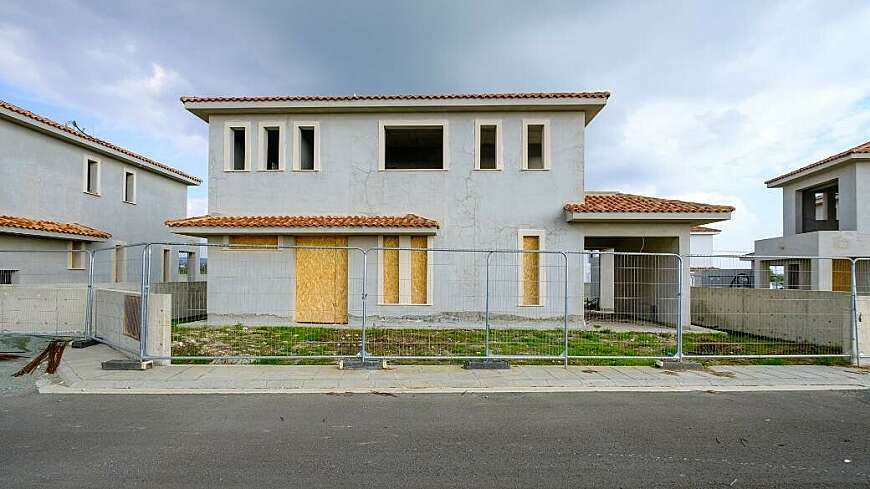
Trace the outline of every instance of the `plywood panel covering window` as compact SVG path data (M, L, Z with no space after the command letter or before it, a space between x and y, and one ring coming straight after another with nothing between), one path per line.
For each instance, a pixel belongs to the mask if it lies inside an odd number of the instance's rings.
M521 305L541 305L540 288L540 257L539 253L522 253L522 260L521 283ZM524 235L522 238L522 247L523 251L540 251L540 236L532 235Z
M234 236L230 236L229 243L233 249L259 249L278 246L278 235L236 235Z
M383 284L382 303L387 304L399 304L399 251L394 249L392 250L386 249L382 251L383 261ZM383 248L399 248L399 236L385 236L383 239Z
M411 304L424 304L428 303L428 251L411 251ZM411 248L425 249L428 248L428 238L425 236L412 236L410 240Z
M348 259L347 249L312 249L298 248L296 252L296 321L309 323L340 324L347 324L348 314L347 305ZM298 236L295 245L302 247L347 247L347 237L335 236Z

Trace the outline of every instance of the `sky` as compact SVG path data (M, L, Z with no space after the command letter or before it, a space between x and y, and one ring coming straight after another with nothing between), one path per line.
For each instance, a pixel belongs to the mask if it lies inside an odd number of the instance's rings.
M781 235L781 192L762 183L769 178L870 140L870 1L680 1L676 2L490 1L305 1L27 1L4 0L0 15L0 98L62 122L74 120L89 133L204 178L207 161L207 124L184 110L179 101L181 95L298 95L610 90L608 106L586 127L586 190L611 190L736 206L732 221L715 224L723 230L714 246L717 251L751 251L753 240ZM188 215L206 214L206 184L190 190Z

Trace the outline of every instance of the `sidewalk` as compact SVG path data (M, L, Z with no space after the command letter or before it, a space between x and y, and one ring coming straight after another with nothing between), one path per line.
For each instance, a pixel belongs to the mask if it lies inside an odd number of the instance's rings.
M334 366L181 365L158 367L145 371L105 371L100 368L100 361L122 357L108 346L100 345L84 349L67 349L56 378L42 378L38 383L40 393L149 394L317 393L324 394L347 393L407 394L411 393L517 392L641 391L646 392L812 390L867 389L870 385L870 370L844 367L814 366L718 366L702 371L673 372L650 367L552 366L521 366L506 370L464 370L457 366L395 366L387 370L339 370Z

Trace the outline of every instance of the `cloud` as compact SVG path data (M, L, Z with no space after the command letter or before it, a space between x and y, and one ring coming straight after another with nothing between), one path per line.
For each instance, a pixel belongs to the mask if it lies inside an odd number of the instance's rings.
M190 197L189 195L187 202L187 217L193 217L207 215L208 213L208 201L207 197Z

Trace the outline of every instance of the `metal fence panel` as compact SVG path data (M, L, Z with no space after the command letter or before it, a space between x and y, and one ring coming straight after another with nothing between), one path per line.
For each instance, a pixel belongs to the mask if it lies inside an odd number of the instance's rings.
M148 245L136 244L97 249L93 251L90 296L91 311L90 318L90 328L91 336L118 349L140 356L144 355L144 349L140 345L145 337L146 311L147 302L142 292L147 285L144 274L146 270Z
M687 334L684 346L685 356L715 357L840 356L849 354L852 309L851 300L852 277L851 260L810 257L766 257L750 255L694 256L689 258L691 290L691 321L693 327L704 328L711 333L694 337Z
M572 253L571 258L582 261L584 317L579 327L569 331L569 356L581 358L600 357L664 358L676 355L681 323L686 331L695 332L688 325L680 305L683 280L681 258L676 254L589 251L581 253Z
M156 280L151 285L152 294L169 294L172 299L172 360L240 359L258 359L262 360L334 358L356 356L360 348L362 321L362 290L365 255L361 249L340 246L228 245L204 244L192 247L199 258L199 280L189 280L188 274L179 274L170 281Z

